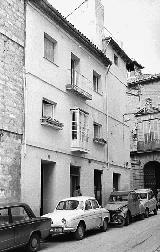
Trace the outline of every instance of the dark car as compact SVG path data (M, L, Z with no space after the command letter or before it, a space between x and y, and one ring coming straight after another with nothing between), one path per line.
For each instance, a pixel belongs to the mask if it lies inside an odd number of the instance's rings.
M145 209L143 205L141 203L135 191L115 191L110 194L110 196L109 201L105 207L110 213L110 223L114 223L121 227L129 224L131 219L136 216L138 216L142 219L144 219L145 213Z
M36 217L31 209L27 204L21 203L11 203L7 204L0 204L0 251L4 251L22 246L26 247L27 251L31 252L35 251L34 252L38 250L40 246L40 239L45 239L49 234L51 226L51 219L43 217Z

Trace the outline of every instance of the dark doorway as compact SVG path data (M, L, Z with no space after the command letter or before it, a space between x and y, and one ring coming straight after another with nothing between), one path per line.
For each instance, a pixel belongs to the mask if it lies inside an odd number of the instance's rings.
M156 196L157 192L157 189L160 189L160 163L156 161L151 161L146 164L145 163L144 170L144 188L151 188Z
M118 191L119 189L120 178L120 174L116 173L113 173L113 190Z
M102 205L102 185L101 181L102 171L100 170L94 170L94 188L95 198L96 198L100 205Z
M42 215L53 211L54 207L54 186L55 186L54 179L54 169L55 163L53 162L51 162L43 160L41 162L41 198L40 215Z
M73 192L76 190L76 186L80 185L80 167L74 166L71 165L70 168L70 196L73 196Z

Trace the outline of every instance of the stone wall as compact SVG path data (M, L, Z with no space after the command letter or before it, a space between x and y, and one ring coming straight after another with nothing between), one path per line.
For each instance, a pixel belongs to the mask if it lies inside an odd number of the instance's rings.
M23 76L24 54L24 1L20 0L1 0L0 3L0 70L0 201L13 201L20 200L21 194L20 196L21 153L21 148L23 132L23 106L24 108L23 99Z

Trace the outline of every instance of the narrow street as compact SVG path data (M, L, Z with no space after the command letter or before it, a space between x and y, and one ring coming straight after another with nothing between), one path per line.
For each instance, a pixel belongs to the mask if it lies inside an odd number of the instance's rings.
M129 226L126 226L122 228L110 227L106 233L98 231L91 232L87 233L86 238L80 241L75 241L71 236L67 236L55 237L51 240L41 244L41 252L45 251L48 252L54 251L59 252L75 252L73 251L80 252L111 252L125 252L129 251L136 252L156 252L160 251L160 209L157 216L151 214L148 219L140 220L132 222Z

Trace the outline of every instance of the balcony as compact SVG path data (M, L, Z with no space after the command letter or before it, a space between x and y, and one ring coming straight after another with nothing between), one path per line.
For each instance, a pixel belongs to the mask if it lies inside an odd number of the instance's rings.
M146 143L143 141L138 141L137 144L137 152L149 152L153 151L160 150L160 139L156 139L154 140Z
M105 139L101 138L96 138L98 137L94 138L93 137L93 142L101 145L105 145L107 143Z
M77 71L69 70L68 75L68 84L66 86L66 90L86 100L92 100L91 89L91 83L88 79L78 72Z
M64 126L64 124L55 119L54 119L50 117L43 117L39 120L41 121L41 125L42 125L46 126L51 127L57 130L62 130Z
M78 152L84 154L82 153L87 153L89 152L88 145L89 134L89 130L82 128L79 132L76 139L72 139L71 150L73 152Z

